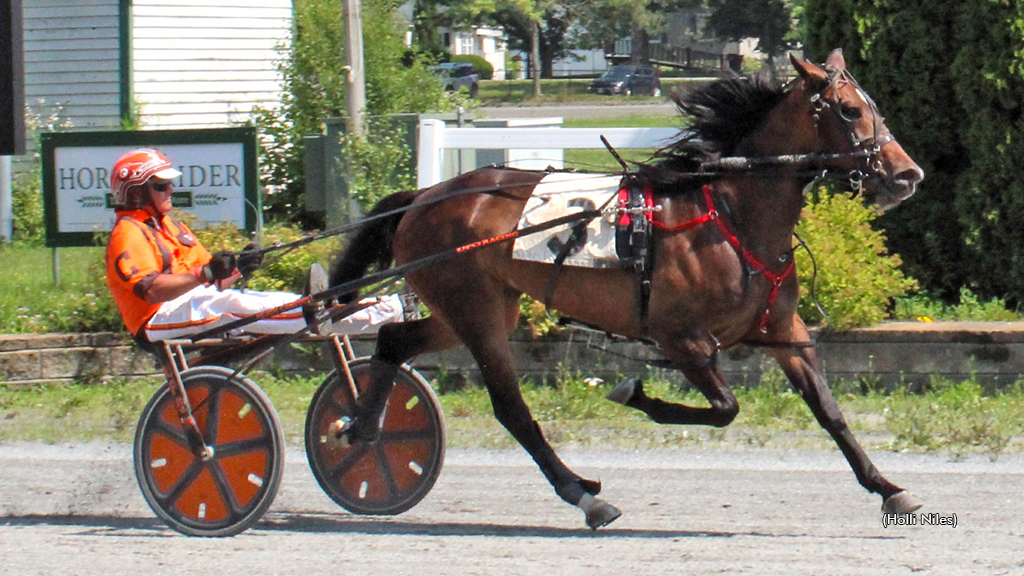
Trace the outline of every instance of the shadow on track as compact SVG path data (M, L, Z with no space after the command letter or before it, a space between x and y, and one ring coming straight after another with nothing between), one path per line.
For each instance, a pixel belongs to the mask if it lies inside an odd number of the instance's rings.
M259 533L339 533L373 535L417 535L447 537L456 536L522 537L545 538L644 538L655 539L688 538L730 538L740 536L775 538L794 538L878 540L903 539L903 536L827 536L792 533L776 533L753 531L718 531L643 529L603 529L595 531L582 528L562 528L546 526L444 522L439 523L407 522L396 519L384 519L368 516L325 514L271 513L249 531ZM27 515L0 517L0 526L20 526L53 525L83 528L82 535L129 537L176 537L181 536L154 518L122 517L98 515Z

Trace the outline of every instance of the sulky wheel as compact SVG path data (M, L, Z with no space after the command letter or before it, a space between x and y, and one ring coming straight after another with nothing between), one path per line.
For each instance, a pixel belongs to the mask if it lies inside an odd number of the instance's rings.
M283 469L285 448L281 424L270 400L258 386L245 376L223 367L206 365L181 371L181 378L205 444L213 448L213 457L207 460L196 457L191 451L169 387L165 384L154 395L142 413L137 430L134 447L135 472L143 495L154 512L172 528L186 535L219 537L234 535L245 530L261 519L277 494Z
M377 440L371 443L359 441L347 447L331 433L343 419L351 417L354 399L347 376L336 372L330 374L314 395L307 416L305 434L307 456L313 473L323 489L335 502L352 513L379 515L399 514L416 505L432 488L442 468L445 446L443 415L438 400L427 382L407 365L403 365L397 374L382 420L381 432ZM358 390L365 390L370 378L370 359L362 358L349 362L349 370Z

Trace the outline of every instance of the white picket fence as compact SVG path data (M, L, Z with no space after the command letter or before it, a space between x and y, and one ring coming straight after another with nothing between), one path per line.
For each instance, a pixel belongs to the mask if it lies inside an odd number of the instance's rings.
M571 128L549 127L501 128L447 127L442 119L421 119L419 125L417 184L420 189L442 182L442 161L444 149L604 149L600 136L604 136L615 149L644 148L660 148L679 135L677 128Z

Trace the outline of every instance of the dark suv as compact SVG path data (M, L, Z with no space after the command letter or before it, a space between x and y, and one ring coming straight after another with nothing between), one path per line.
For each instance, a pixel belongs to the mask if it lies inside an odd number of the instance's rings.
M442 63L433 67L433 71L441 77L445 90L457 91L464 86L471 97L476 98L478 94L480 77L475 71L472 64L468 63Z
M619 65L611 67L601 76L593 80L587 90L597 94L621 94L626 96L643 94L655 97L660 96L662 92L660 81L656 75L654 68L649 66Z

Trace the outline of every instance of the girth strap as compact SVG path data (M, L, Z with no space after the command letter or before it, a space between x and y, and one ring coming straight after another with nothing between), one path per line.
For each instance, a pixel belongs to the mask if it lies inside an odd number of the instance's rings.
M581 247L581 243L585 240L585 236L587 227L593 218L590 218L576 223L571 229L571 233L568 239L559 251L553 263L554 268L545 287L543 298L542 302L546 308L551 308L551 303L565 260L575 251Z

